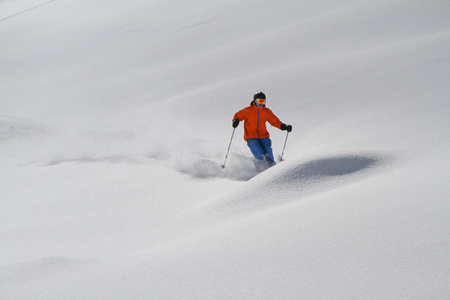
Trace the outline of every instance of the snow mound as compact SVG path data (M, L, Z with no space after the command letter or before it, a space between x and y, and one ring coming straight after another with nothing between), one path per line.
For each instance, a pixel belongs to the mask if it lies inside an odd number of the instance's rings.
M213 214L220 219L222 217L228 218L238 215L250 215L270 210L301 201L313 196L346 186L375 175L384 170L393 160L389 155L368 153L353 153L351 154L342 154L318 157L307 160L301 160L292 163L284 162L256 176L240 188L212 203L206 210L205 214Z

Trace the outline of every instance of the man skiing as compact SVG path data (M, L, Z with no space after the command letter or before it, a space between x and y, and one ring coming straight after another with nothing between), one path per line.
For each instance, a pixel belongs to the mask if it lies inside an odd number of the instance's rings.
M253 96L253 100L249 106L239 111L234 115L232 125L234 129L238 126L240 121L244 121L244 138L256 160L258 169L266 165L270 166L275 165L275 162L271 145L271 141L269 137L269 133L266 128L266 122L269 122L273 126L283 130L292 131L292 126L282 123L274 114L271 110L265 107L266 97L263 92L258 92Z

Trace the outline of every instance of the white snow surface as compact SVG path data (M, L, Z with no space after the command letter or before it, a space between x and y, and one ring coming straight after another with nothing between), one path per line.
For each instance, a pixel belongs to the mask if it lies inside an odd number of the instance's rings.
M212 0L0 0L0 299L450 299L450 0L299 0ZM267 104L282 121L294 127L290 134L269 126L275 156L279 158L288 137L282 162L262 173L256 171L240 125L235 132L225 170L221 169L232 134L231 120L235 112L249 104L255 91L266 92Z

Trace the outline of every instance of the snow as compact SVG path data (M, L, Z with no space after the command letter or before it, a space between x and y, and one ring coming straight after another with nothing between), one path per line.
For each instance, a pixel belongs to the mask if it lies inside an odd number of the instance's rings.
M450 1L330 1L231 1L57 0L2 0L0 10L0 299L450 299L450 101ZM255 91L265 91L268 105L283 122L292 125L282 162L262 173L256 171L240 125L236 130L225 169L221 169L232 134L231 120L234 113L249 104ZM287 134L269 126L275 156L280 157Z

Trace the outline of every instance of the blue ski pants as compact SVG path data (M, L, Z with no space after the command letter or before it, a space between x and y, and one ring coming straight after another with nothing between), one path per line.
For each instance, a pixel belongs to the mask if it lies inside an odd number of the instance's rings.
M274 164L275 163L272 149L271 147L272 143L270 139L271 138L267 138L259 139L252 138L248 139L247 144L255 158L259 161L263 161L264 160L270 164Z

